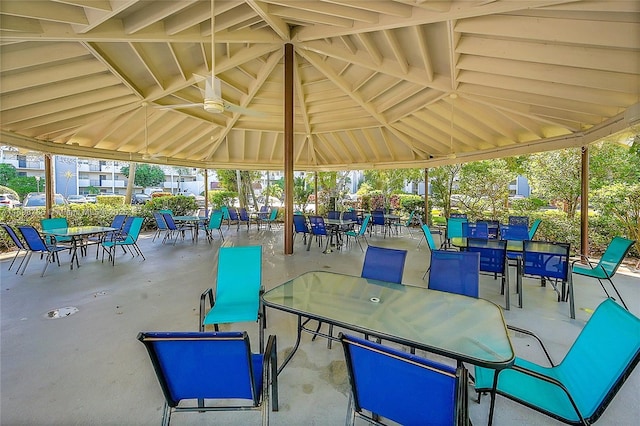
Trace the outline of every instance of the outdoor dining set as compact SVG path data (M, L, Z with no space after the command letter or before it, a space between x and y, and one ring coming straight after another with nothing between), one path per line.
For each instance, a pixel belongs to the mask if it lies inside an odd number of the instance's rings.
M24 253L15 273L23 275L34 253L46 257L41 275L43 277L50 262L56 262L60 267L59 253L68 251L70 255L70 269L80 266L80 256L86 255L90 245L96 245L96 260L102 252L103 263L106 254L110 264L115 265L117 248L121 247L125 252L129 251L132 256L140 255L144 260L144 255L137 243L138 237L142 229L144 218L124 215L115 215L109 226L95 226L91 225L77 226L70 226L67 219L63 217L51 218L44 218L40 220L41 230L31 225L20 225L15 228L8 224L0 224L3 229L17 248L16 252L9 267L9 271L20 255Z
M303 333L327 339L329 349L333 340L342 346L350 388L346 422L351 425L357 417L373 423L469 425L469 380L479 399L487 392L491 399L488 420L492 423L496 396L501 395L565 423L587 425L599 418L640 359L640 319L628 311L623 304L608 298L597 307L561 363L556 364L547 355L549 366L519 358L513 347L509 331L528 332L508 325L499 306L478 296L483 251L436 249L432 251L427 288L402 283L408 250L370 245L366 249L360 277L326 271L309 271L265 291L262 281L262 246L231 246L225 244L219 248L216 284L201 294L197 332L141 332L137 337L146 347L165 398L162 424L169 424L172 414L180 411L260 410L264 424L268 424L270 412L277 412L280 406L279 381L287 380L286 367L298 351ZM277 336L274 332L265 339L268 309L292 314L297 321L295 342L282 361L278 360ZM237 323L257 323L259 339L257 350L252 351L247 331L237 328ZM219 331L220 324L231 324L233 331ZM436 362L430 355L441 357Z

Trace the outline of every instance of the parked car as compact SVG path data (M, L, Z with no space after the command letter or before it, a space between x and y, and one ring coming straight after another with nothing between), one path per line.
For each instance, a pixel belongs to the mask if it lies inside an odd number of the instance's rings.
M132 194L131 203L132 204L144 204L152 199L149 195L142 193L135 193L137 194Z
M88 201L85 196L81 195L71 195L67 196L67 201L70 203L74 203L83 204L88 202Z
M33 193L28 193L23 201L23 208L34 208L47 206L46 205L45 193L41 192L31 192ZM54 194L54 203L57 205L64 205L68 204L65 198L60 194Z
M85 199L90 203L96 203L97 201L97 194L87 194L86 196L85 194Z
M13 208L20 207L23 205L22 204L18 198L18 197L11 193L3 193L5 194L0 194L0 207L4 207Z

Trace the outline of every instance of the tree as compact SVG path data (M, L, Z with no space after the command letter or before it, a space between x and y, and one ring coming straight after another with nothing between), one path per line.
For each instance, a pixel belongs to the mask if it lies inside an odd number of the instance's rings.
M562 150L545 152L531 155L527 165L527 175L534 194L540 198L552 201L560 201L563 205L563 209L568 218L573 218L575 214L581 192L581 157L579 149L564 149Z
M311 175L308 175L306 179L303 177L294 177L294 188L293 193L294 203L300 210L305 211L307 206L309 196L314 192L313 185L309 180Z
M9 181L14 178L19 177L16 168L10 164L2 163L0 166L0 185L7 186Z
M36 192L38 188L38 184L35 177L31 176L17 176L9 181L7 185L5 185L9 187L18 193L21 199L30 192ZM40 181L41 188L46 188L45 184L44 179Z
M635 240L638 251L640 251L640 184L637 183L633 184L618 182L601 188L596 191L591 199L592 202L603 215L611 215L624 228L627 233L628 238Z
M414 168L410 169L400 169L378 170L368 170L364 172L365 181L370 184L372 188L382 191L387 197L393 193L403 193L407 183L412 182L414 183L423 180L424 174L423 170Z
M158 166L145 164L140 164L136 166L134 181L135 185L145 188L159 186L164 183L165 179L164 171ZM123 166L120 172L128 178L129 174L129 166Z
M461 164L454 164L452 165L441 166L434 169L430 172L431 196L434 205L442 207L444 212L445 217L449 218L451 211L451 197L455 188L456 179L461 169Z
M459 193L463 195L461 201L465 206L470 215L476 218L482 218L486 209L491 210L491 218L498 221L504 209L509 193L509 184L514 176L508 166L506 161L502 159L494 159L474 162L464 164L461 169L459 184Z

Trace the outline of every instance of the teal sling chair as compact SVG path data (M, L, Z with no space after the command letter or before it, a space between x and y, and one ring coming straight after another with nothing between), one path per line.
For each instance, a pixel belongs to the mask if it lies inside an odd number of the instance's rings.
M544 366L516 357L513 367L498 371L475 366L476 392L492 392L496 381L496 393L567 424L588 425L598 420L623 384L630 375L640 359L640 318L638 318L610 299L606 299L596 309L561 362L554 364L541 340L530 332L510 326L510 329L533 336L541 345L550 366ZM494 408L490 408L490 423Z
M261 316L260 295L262 291L261 277L262 265L262 246L238 246L234 247L221 247L219 251L217 277L215 291L211 287L200 295L200 316L199 327L200 331L205 331L205 326L214 325L215 332L219 330L218 325L223 324L242 322L259 322L260 349L262 350L264 342L264 329L265 323L264 312ZM208 299L210 308L205 307Z

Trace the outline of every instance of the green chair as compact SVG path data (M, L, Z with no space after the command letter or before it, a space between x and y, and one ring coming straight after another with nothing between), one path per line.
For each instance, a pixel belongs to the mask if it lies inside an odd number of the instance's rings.
M65 229L69 227L67 219L63 217L56 218L46 218L40 220L42 231L45 231L55 229ZM49 243L54 244L59 244L72 243L72 237L67 237L60 236L56 237L48 237Z
M136 254L142 256L143 260L147 260L137 244L137 241L143 224L144 218L140 217L127 217L124 224L123 223L122 233L114 233L110 239L105 240L101 243L103 250L102 261L104 261L104 254L105 252L109 254L109 259L113 265L115 265L116 249L119 246L123 248L129 247L131 252L132 257Z
M350 230L344 233L347 237L347 245L350 238L354 238L359 245L362 251L364 252L363 248L360 242L360 239L363 238L368 245L366 238L366 233L369 221L371 216L367 214L364 219L358 231Z
M265 221L268 225L269 229L271 229L272 222L273 223L277 223L278 209L277 207L271 207L271 211L269 216Z
M623 384L630 375L640 359L640 319L633 315L608 298L600 304L582 330L562 361L555 365L539 338L526 330L510 327L514 331L531 335L538 340L551 366L547 367L516 357L513 367L498 371L475 366L475 385L477 393L493 391L494 378L497 379L496 393L560 421L569 424L589 425L598 420ZM490 410L490 424L494 408L493 401Z
M623 306L627 309L628 308L614 284L611 278L613 277L624 259L635 242L635 241L621 237L615 237L610 243L598 263L594 264L588 257L581 255L581 260L586 260L589 266L584 266L576 264L577 260L572 263L572 273L597 279L604 291L607 297L611 298L602 281L604 279L608 280L618 297Z
M530 240L534 240L536 238L534 238L536 234L538 229L541 222L541 219L536 219L533 223L529 231L529 238Z
M412 211L409 216L406 222L402 223L393 223L397 233L398 233L404 228L408 229L409 235L412 239L413 238L411 225L412 224L415 211Z
M224 237L221 228L222 223L223 219L223 212L220 210L214 211L211 215L206 228L206 233L209 244L213 239L213 233L212 231L216 230L218 231L222 241L224 241Z
M199 327L200 331L205 331L205 326L210 325L214 326L215 331L219 331L218 324L259 321L260 348L263 349L264 312L261 313L261 307L260 296L263 290L262 285L262 246L235 246L233 247L221 247L219 251L217 276L215 292L212 287L203 292L200 297L200 308ZM209 301L208 310L205 304Z

